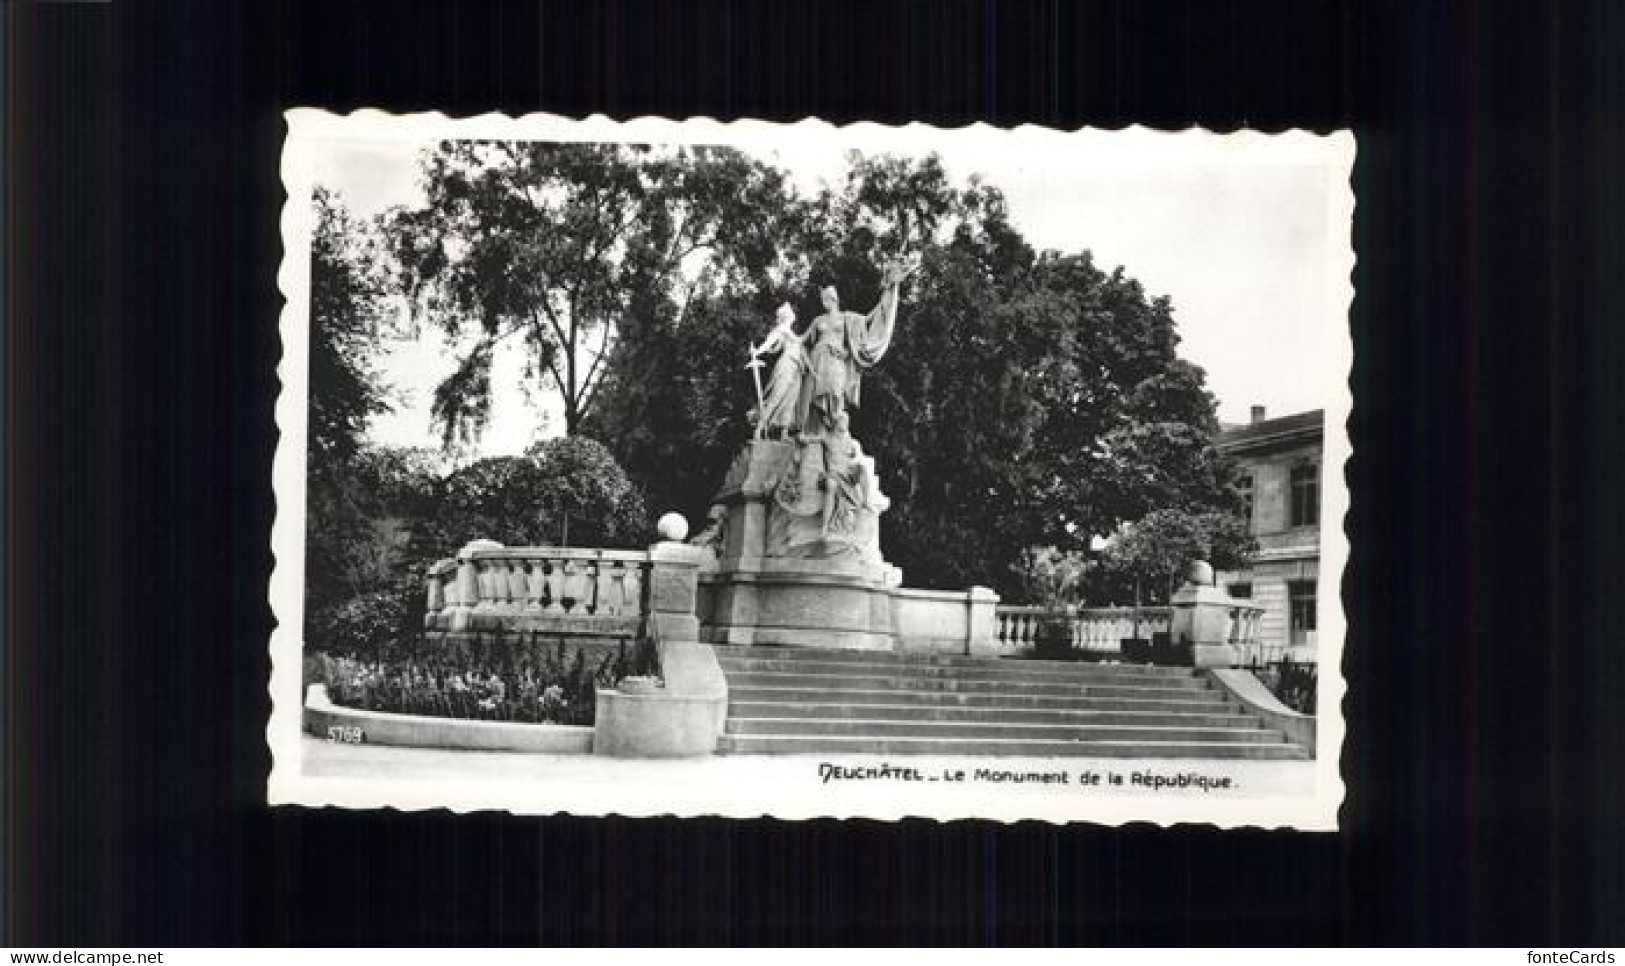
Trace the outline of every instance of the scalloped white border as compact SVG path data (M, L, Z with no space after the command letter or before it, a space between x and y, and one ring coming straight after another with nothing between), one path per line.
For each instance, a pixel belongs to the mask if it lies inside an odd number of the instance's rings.
M307 776L302 772L300 678L304 564L309 258L314 142L332 139L517 139L725 144L790 149L802 138L826 145L833 139L868 151L928 146L946 153L973 148L987 139L1022 139L1036 152L1067 139L1113 139L1162 156L1171 151L1233 163L1323 163L1341 190L1328 190L1327 318L1347 318L1353 296L1352 173L1356 146L1352 133L1156 131L1141 127L1067 132L1027 125L1008 130L980 123L950 130L915 123L897 128L864 122L840 127L813 118L787 125L748 120L642 118L621 122L597 114L580 120L548 115L449 118L442 114L393 115L368 109L341 116L316 109L289 110L281 173L287 196L280 220L284 255L277 281L285 300L280 326L283 349L276 417L280 437L272 472L278 510L271 534L275 564L268 595L277 623L270 640L272 714L265 734L274 760L268 781L268 803L398 809L504 810L518 814L897 819L902 818L1079 821L1116 825L1132 822L1334 830L1344 791L1340 760L1344 737L1342 651L1347 629L1340 588L1350 552L1344 527L1323 525L1320 568L1321 710L1312 794L1287 797L1200 797L1082 793L1074 786L1046 793L1011 786L818 782L815 764L808 763L805 786L785 781L777 766L771 780L687 783L678 780L689 762L652 762L622 769L634 779L503 782L380 781ZM1346 426L1352 410L1350 332L1326 333L1324 360L1325 467L1346 467L1352 453ZM1324 522L1344 521L1350 507L1345 475L1324 472ZM1162 769L1224 774L1232 763L1168 762ZM966 765L993 765L1001 759L965 759ZM1063 764L1075 771L1086 763L1081 759ZM907 757L891 756L892 764L910 764Z

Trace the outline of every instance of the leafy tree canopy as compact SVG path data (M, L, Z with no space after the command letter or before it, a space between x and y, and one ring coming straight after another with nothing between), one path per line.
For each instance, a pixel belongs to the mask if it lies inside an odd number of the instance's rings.
M318 186L311 198L316 218L311 248L307 455L308 478L306 524L307 632L338 604L369 588L391 559L395 541L381 531L377 521L388 515L375 471L374 454L363 446L369 420L390 408L388 390L374 362L389 315L389 288L384 271L386 260L376 235L350 215L337 195Z
M432 415L447 445L474 441L490 419L490 370L495 348L507 340L523 345L527 380L559 393L567 434L576 434L614 364L625 329L685 317L688 307L742 277L760 276L776 260L777 224L791 208L779 172L726 148L654 149L628 145L447 141L428 154L422 167L427 201L420 210L397 210L387 219L406 288L418 318L429 321L462 347L457 369L435 390Z
M1194 560L1205 560L1220 569L1234 569L1245 565L1256 545L1249 533L1244 519L1233 514L1213 511L1194 513L1181 509L1164 509L1151 512L1141 519L1122 527L1105 550L1103 562L1112 570L1135 581L1138 588L1142 583L1151 589L1171 594L1188 565Z
M312 196L316 219L311 251L310 303L309 410L308 442L312 465L321 469L356 452L371 418L390 409L388 392L373 361L387 317L389 286L384 270L386 260L375 235L365 225L351 217L339 197L319 186Z
M447 477L439 489L431 535L437 556L449 556L472 539L490 539L512 546L538 546L639 547L647 544L652 529L641 495L605 447L586 437L550 439L537 444L524 456L481 459Z

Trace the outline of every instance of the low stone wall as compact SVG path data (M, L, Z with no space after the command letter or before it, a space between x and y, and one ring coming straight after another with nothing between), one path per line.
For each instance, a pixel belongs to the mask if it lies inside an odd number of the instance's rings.
M512 751L543 754L584 754L592 752L594 737L593 727L476 720L400 714L347 708L332 704L323 685L313 684L308 688L304 714L304 730L317 737L343 742L433 748L493 751Z
M957 654L991 653L997 647L995 619L997 597L985 588L976 587L966 591L943 591L897 588L892 591L897 650Z
M1282 731L1288 739L1304 747L1314 756L1317 748L1317 716L1299 713L1282 704L1251 672L1243 668L1206 668L1206 673L1221 688L1263 719L1269 727Z
M663 686L652 689L610 688L597 690L594 753L603 756L641 758L677 758L713 755L725 726L728 699L727 682L711 644L695 640L699 624L694 617L695 569L684 549L663 546L655 552L655 559L668 565L673 578L661 582L658 568L652 603L660 636L659 652Z

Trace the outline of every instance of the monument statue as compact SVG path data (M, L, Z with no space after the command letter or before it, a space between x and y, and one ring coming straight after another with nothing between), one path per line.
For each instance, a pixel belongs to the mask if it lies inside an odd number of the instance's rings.
M833 536L850 536L856 533L858 512L870 509L869 493L872 485L861 448L849 431L849 415L843 411L837 417L835 431L820 442L824 451L824 471L820 486L823 490L822 535L826 540Z
M759 403L756 431L757 438L783 437L791 430L800 429L797 411L802 386L808 366L804 343L805 337L794 332L795 313L787 302L777 309L775 326L759 345L751 348L751 361L747 367L754 370L758 380ZM775 351L780 352L764 394L759 379L759 371L763 364L760 357Z
M874 462L851 433L851 410L859 405L862 375L887 353L894 333L900 286L910 272L901 262L884 267L879 303L867 314L843 311L833 287L821 290L824 311L798 334L791 307L781 306L767 335L749 351L757 396L755 436L736 456L714 497L710 524L695 541L714 550L701 576L702 621L711 640L729 643L888 649L896 643L894 590L901 585L902 572L885 561L880 543L880 519L890 506ZM763 383L768 355L779 353Z
M807 371L800 384L795 423L803 434L834 431L838 416L849 407L859 407L862 371L878 363L889 347L895 323L899 286L911 271L898 262L885 268L880 302L868 315L841 310L835 287L827 285L819 292L825 312L812 321L805 335Z

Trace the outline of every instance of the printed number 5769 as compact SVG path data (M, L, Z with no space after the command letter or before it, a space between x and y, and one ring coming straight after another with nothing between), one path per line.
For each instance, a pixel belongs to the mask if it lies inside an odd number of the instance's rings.
M329 740L339 742L356 744L363 743L365 739L362 729L356 726L348 726L334 725L327 728L327 736Z

